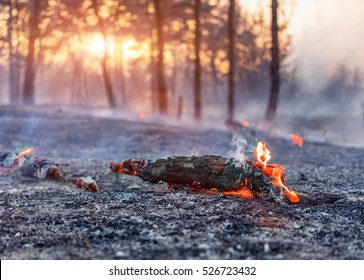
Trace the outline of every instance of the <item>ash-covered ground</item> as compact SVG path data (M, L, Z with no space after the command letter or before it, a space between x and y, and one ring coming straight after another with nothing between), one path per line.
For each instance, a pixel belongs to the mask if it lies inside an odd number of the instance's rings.
M235 131L180 127L154 122L80 116L63 109L12 109L0 107L0 151L19 151L30 146L36 148L36 156L57 161L66 173L93 177L98 183L101 190L97 193L91 193L62 182L29 178L17 173L0 176L0 259L364 259L364 149L346 148L331 145L306 142L302 148L292 146L290 140L269 137L251 128L242 128ZM245 138L248 144L246 156L251 157L257 141L266 141L273 155L271 162L285 165L286 184L301 193L313 198L316 203L283 205L259 199L244 199L231 196L195 193L186 189L172 190L164 183L152 184L135 177L111 173L108 168L110 161L120 161L130 158L154 159L174 155L198 155L209 154L225 156L232 156L236 148L231 143L233 138Z

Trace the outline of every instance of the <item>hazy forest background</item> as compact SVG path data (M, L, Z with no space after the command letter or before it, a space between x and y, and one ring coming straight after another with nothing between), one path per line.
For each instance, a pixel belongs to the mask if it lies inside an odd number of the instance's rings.
M167 116L178 120L203 121L223 124L227 121L248 121L257 125L265 121L273 121L277 114L284 120L288 115L296 132L303 134L304 130L293 123L314 117L351 116L364 128L364 105L362 71L358 68L352 69L343 63L335 66L325 86L317 91L311 91L299 75L299 66L292 57L292 39L295 35L288 31L298 0L259 0L254 12L244 7L244 1L232 0L83 0L0 0L0 104L21 105L70 105L99 108L108 108L143 119L154 116ZM304 127L326 135L327 129L317 122ZM337 136L346 139L351 136L343 135Z

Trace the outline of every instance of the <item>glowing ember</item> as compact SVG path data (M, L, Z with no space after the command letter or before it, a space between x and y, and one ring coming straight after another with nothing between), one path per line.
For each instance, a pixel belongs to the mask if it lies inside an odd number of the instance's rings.
M223 193L227 195L237 195L243 198L253 198L253 194L251 192L248 187L248 180L249 179L245 178L243 183L240 185L243 187L238 190L228 191L224 191Z
M245 127L249 127L250 125L251 124L247 121L240 121L240 124Z
M290 135L292 139L292 144L301 147L303 146L303 138L301 136L291 133L290 134Z
M266 164L271 158L270 150L267 148L265 143L259 142L255 151L254 154L257 160L260 164L264 175L274 179L270 182L274 185L282 189L287 195L291 202L299 202L299 198L296 192L293 191L284 185L284 175L283 173L284 167L280 165L276 164Z
M244 187L240 189L235 191L224 191L223 193L227 195L237 195L243 198L253 198L253 196L251 192L247 187Z

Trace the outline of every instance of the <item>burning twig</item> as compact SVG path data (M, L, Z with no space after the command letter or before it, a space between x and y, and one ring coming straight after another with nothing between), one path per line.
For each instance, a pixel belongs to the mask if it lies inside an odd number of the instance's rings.
M278 202L283 202L286 196L290 202L298 202L299 199L297 194L284 185L284 181L283 166L276 164L266 164L270 157L270 152L263 143L259 141L255 154L257 162L249 160L241 164L234 159L208 155L204 156L194 156L188 157L184 156L170 157L166 159L158 159L153 161L141 159L128 159L121 163L110 163L111 170L117 173L137 176L146 181L154 183L162 181L172 184L176 184L187 185L200 188L220 191L226 194L238 195L244 197L250 197L255 196L264 197L268 196Z

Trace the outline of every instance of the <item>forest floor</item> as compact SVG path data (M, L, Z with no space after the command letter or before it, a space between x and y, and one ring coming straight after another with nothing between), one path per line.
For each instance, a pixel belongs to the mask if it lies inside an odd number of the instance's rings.
M286 139L270 137L252 128L241 128L235 131L180 127L156 122L124 120L101 117L80 116L64 109L32 109L0 107L0 151L18 152L32 145L36 150L35 155L55 161L68 173L93 177L98 183L101 190L97 193L91 193L62 182L29 178L17 173L0 176L0 259L364 259L364 149L343 147L321 143L305 142L302 148L294 146ZM224 195L209 195L185 190L172 190L164 183L152 184L135 177L111 173L108 167L110 162L134 158L154 159L174 155L200 155L209 154L232 157L236 148L231 143L236 136L247 140L246 156L251 157L257 141L265 141L272 152L272 162L285 165L286 184L298 192L318 199L315 205L301 204L280 204L260 199L246 199ZM336 199L325 200L325 195Z

